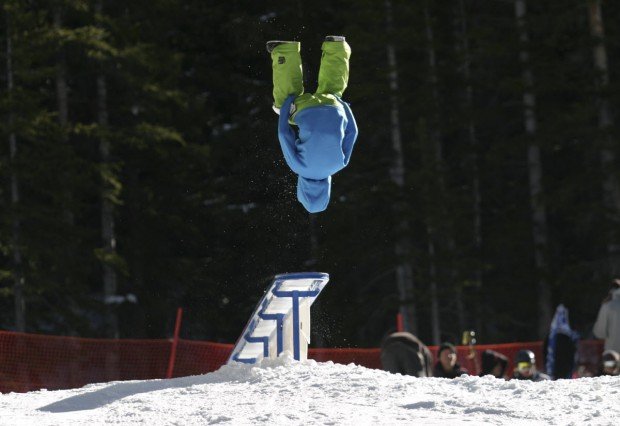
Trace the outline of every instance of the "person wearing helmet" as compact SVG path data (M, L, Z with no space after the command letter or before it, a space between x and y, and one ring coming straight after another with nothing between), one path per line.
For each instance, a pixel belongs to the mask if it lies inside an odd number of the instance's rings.
M600 375L615 376L620 376L620 354L613 350L607 350L602 353L601 368Z
M531 350L520 350L517 354L515 360L515 369L513 377L514 379L535 381L550 380L549 376L537 370L535 355Z

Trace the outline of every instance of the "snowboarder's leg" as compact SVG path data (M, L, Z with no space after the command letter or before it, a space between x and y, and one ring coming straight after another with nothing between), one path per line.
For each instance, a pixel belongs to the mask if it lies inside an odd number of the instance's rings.
M300 43L287 41L276 45L271 51L273 75L273 86L274 106L279 109L287 97L292 94L298 96L302 94L304 90L303 85L303 78L300 51Z
M317 94L332 94L341 97L347 86L349 77L349 61L351 53L351 49L347 42L341 37L328 36L322 46L322 55L319 73ZM328 41L335 39L339 41Z

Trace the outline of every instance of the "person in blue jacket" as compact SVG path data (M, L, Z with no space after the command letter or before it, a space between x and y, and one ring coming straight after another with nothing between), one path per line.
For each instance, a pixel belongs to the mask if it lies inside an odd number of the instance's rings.
M304 93L302 68L299 42L289 41L268 41L266 47L272 58L274 110L279 114L278 136L285 161L292 171L298 175L297 190L297 198L309 213L323 212L329 204L331 189L331 176L348 165L358 132L358 128L349 105L341 99L348 83L351 49L343 36L327 36L322 46L322 54L316 93Z

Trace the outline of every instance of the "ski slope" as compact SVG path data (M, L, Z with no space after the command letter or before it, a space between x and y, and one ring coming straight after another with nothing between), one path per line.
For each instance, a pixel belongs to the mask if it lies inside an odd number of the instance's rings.
M434 378L414 378L356 366L310 361L298 362L286 355L276 360L263 360L259 366L235 364L206 375L166 380L134 381L95 384L79 389L0 395L0 425L95 425L99 424L198 425L210 424L307 425L419 424L424 425L620 425L620 377L609 377L541 382L507 381L486 377L463 376L453 380Z

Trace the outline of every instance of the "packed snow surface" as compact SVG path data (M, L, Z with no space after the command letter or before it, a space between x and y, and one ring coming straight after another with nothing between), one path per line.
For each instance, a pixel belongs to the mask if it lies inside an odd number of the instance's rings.
M265 360L260 366L236 365L226 366L210 374L167 380L133 381L93 384L80 389L5 394L0 396L0 425L31 425L158 424L191 425L217 424L314 425L410 424L427 425L620 425L620 377L609 377L537 382L499 380L489 376L483 378L464 376L453 380L434 378L417 378L391 374L354 365L291 361L289 356L275 360Z

